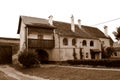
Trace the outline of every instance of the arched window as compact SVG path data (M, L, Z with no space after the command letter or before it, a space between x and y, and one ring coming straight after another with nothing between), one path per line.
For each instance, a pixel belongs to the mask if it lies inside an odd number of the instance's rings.
M72 45L75 45L76 43L76 39L72 39Z
M94 46L94 42L92 41L90 41L90 46Z
M68 45L68 40L69 39L65 38L63 40L63 45Z
M83 40L82 45L84 46L88 45L87 44L86 40Z

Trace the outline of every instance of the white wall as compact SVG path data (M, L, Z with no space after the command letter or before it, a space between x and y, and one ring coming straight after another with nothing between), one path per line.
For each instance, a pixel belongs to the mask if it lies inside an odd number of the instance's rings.
M102 43L103 40L104 44L103 46L108 47L110 47L110 39L100 38L99 38Z
M44 36L43 34L43 39L53 40L53 34L45 34Z
M70 37L61 37L63 36L59 37L57 36L59 35L55 34L55 48L51 49L44 49L48 52L49 56L49 61L63 61L70 60L74 60L73 52L73 48L75 48L76 56L79 61L80 57L80 48L83 48L83 51L82 50L84 57L83 59L91 59L90 49L97 49L101 50L101 45L99 40L97 39L85 39L81 38L83 39L79 38L76 38L76 46L72 46L72 39L74 38ZM63 40L64 38L68 38L68 45L67 46L63 45ZM87 46L83 46L85 47L82 46L82 41L85 40L87 41ZM90 45L90 41L94 41L94 45L92 48ZM36 35L37 34L32 34L31 37L36 38L37 38ZM100 53L95 57L99 57L100 60L101 58L101 53ZM86 53L88 53L88 58L86 58ZM60 43L60 47L59 44L59 42ZM30 38L30 35L29 36ZM60 42L59 41L60 39Z
M65 60L74 59L73 56L73 48L75 48L76 55L77 59L80 59L80 48L83 48L82 52L83 52L84 58L85 59L91 59L90 49L99 49L101 52L101 45L98 39L90 39L76 38L76 45L74 46L72 45L72 41L73 37L61 37L63 36L59 37L58 37L57 33L55 39L55 45L56 43L55 48L59 48L57 49L61 48L60 49L59 51L62 57L61 60ZM68 45L63 45L63 39L66 38L68 39ZM87 46L83 46L85 47L82 46L82 41L85 40L87 41ZM94 42L94 46L90 46L90 41L93 41ZM88 53L88 58L86 58L86 53ZM99 53L99 58L101 58L101 53ZM58 44L60 43L60 45ZM60 42L59 41L60 39Z
M20 50L21 52L24 46L25 48L25 43L24 45L25 41L25 23L24 25L23 21L21 21L21 25L20 32Z
M43 39L52 40L53 40L53 34L40 34L43 35ZM29 33L28 38L34 39L38 39L38 37L39 33L34 33L36 32L30 34Z
M28 37L30 39L38 39L38 38L37 34L29 34Z

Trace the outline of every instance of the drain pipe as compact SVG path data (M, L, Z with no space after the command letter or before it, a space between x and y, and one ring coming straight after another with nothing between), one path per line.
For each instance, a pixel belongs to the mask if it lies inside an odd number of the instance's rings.
M61 57L60 52L60 32L58 33L59 43L59 61L60 63L58 64L61 64L61 59L60 55Z

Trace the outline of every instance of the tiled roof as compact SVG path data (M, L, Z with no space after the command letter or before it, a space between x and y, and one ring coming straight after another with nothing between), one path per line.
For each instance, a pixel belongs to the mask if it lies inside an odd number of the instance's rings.
M88 26L84 26L84 24L82 27L86 32L92 36L99 38L107 38L104 33L97 28Z
M22 19L24 23L24 24L29 25L35 27L42 27L46 28L44 27L51 28L56 28L55 31L56 29L56 33L58 33L63 36L71 36L75 37L88 38L108 38L104 35L105 34L98 29L98 28L87 26L82 25L80 30L80 28L79 28L77 24L75 24L75 31L74 33L71 29L71 24L69 23L57 21L53 21L53 25L55 26L52 26L49 24L47 19L35 18L36 17L21 16L19 21L18 34L20 31L20 23Z
M55 21L53 23L56 28L57 26L56 32L57 30L57 33L61 34L59 35L68 36L78 37L85 38L95 38L93 37L85 32L86 31L81 30L76 24L75 27L75 31L74 33L71 29L71 25L72 24L63 22Z
M55 28L55 27L50 25L48 22L48 20L40 18L33 17L25 16L20 16L19 21L17 34L18 33L19 35L21 23L22 20L24 24L31 27L36 27L49 28Z

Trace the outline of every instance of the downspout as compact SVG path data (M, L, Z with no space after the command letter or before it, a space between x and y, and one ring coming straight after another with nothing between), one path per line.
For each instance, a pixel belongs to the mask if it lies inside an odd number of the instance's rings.
M60 33L58 34L59 42L59 61L61 61L60 52Z
M27 53L28 51L28 26L26 29L27 33L26 31L26 39L27 37L26 42Z

